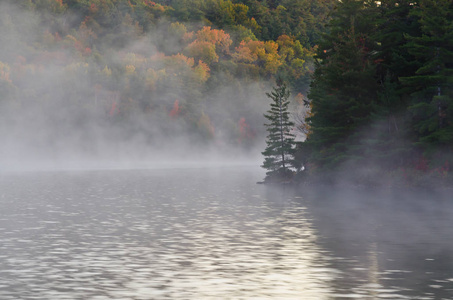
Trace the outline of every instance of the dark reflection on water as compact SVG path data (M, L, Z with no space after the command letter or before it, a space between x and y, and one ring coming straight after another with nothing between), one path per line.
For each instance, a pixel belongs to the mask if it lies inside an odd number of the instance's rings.
M322 237L324 247L339 256L352 259L358 263L348 270L354 279L345 277L337 278L334 289L348 290L360 295L368 294L371 298L410 299L453 299L453 225L453 202L452 191L425 191L421 190L401 191L356 191L344 189L336 189L333 195L327 187L307 194L305 203L310 209L314 226L318 235ZM334 261L332 267L342 269L340 261ZM373 293L369 294L371 286L379 287ZM386 290L393 295L382 295L382 290Z
M450 225L452 206L441 200L425 198L433 195L422 195L426 202L414 201L415 194L404 199L394 195L378 196L374 193L320 190L311 192L269 187L254 184L263 177L261 171L244 168L217 169L30 173L26 174L4 174L0 178L0 299L300 299L453 299L452 230Z

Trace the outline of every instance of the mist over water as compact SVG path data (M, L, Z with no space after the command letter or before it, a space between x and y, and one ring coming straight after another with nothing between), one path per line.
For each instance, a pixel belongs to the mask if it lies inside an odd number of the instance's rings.
M453 296L451 225L453 208L447 195L427 193L363 192L357 190L324 188L316 190L269 187L255 184L263 175L261 170L251 167L178 169L33 172L8 174L0 177L0 277L1 281L0 298L9 299L278 299L449 299Z
M96 164L100 167L136 165L140 162L208 161L257 158L264 145L263 115L269 103L263 91L270 90L270 84L262 81L239 82L239 78L221 81L223 74L218 71L217 82L211 82L208 94L201 85L197 65L191 65L189 58L165 55L160 50L181 49L181 45L172 38L163 38L169 25L157 23L153 29L140 36L127 31L127 25L122 25L115 36L102 36L88 57L77 48L84 32L79 27L77 34L59 37L57 33L72 27L80 17L70 12L59 15L47 13L34 14L9 1L0 3L0 89L2 93L0 104L0 170L47 167L68 168L78 165L89 167ZM145 78L149 82L146 90L137 83Z

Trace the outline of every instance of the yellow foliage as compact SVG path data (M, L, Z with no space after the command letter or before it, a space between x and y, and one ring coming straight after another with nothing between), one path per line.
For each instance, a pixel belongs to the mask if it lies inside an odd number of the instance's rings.
M134 74L136 69L134 65L129 65L131 64L125 66L125 71L126 75L130 75Z
M169 30L171 36L175 36L181 39L183 39L187 32L187 29L185 25L181 23L177 22L173 22L175 23L171 23Z
M215 130L208 115L203 112L197 123L197 125L201 132L205 135L210 138L213 138L215 135Z
M199 60L198 65L195 67L194 72L197 76L198 79L202 82L206 82L206 81L210 76L210 69L207 64L206 65L203 61Z
M134 53L127 53L124 58L123 60L125 64L130 65L139 66L147 60L142 56L138 55Z
M77 40L74 36L70 35L66 35L65 39L73 42L77 42Z
M9 65L0 61L0 81L5 81L9 83L13 83L12 82L10 78L10 69Z
M203 60L205 63L210 64L214 62L218 62L219 58L219 57L216 53L216 46L213 44L209 42L205 41L200 41L196 40L190 44L184 49L184 54L185 52L188 56Z
M265 73L270 74L275 74L280 66L284 63L278 52L278 44L273 41L266 41L268 42L248 40L250 41L242 41L239 46L235 48L236 52L232 54L233 59L237 62L250 63L254 63L264 67Z
M80 63L72 63L68 65L65 67L66 71L70 72L74 72L81 71L84 73L88 73L88 67L89 67L88 63L84 63L78 62Z
M277 54L278 52L278 44L276 42L272 41L266 41L264 44L265 49L267 53L272 54Z
M106 66L105 66L103 70L102 69L102 73L106 76L111 76L112 74L112 73L111 69Z

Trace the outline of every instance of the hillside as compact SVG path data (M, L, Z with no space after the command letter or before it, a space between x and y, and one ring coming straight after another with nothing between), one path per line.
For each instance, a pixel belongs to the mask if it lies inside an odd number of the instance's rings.
M105 0L21 0L17 1L2 1L0 11L0 102L2 113L0 135L5 142L0 149L2 156L63 157L82 154L94 157L124 155L139 156L169 147L182 149L181 145L198 148L239 149L245 151L261 144L263 139L263 114L268 104L264 91L269 89L278 75L290 83L293 92L295 111L307 93L313 66L313 57L317 39L321 35L334 1L284 1L278 4L273 2L208 0L193 1Z

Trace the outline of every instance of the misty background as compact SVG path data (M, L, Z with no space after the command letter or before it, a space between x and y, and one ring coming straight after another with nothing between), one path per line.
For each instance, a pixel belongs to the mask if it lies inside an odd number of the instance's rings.
M263 113L267 110L270 102L264 93L271 90L277 70L289 56L277 51L278 43L258 41L250 30L241 29L248 37L241 38L238 30L233 38L227 33L199 23L187 23L171 22L164 17L157 19L146 29L127 8L108 7L100 2L86 7L89 11L83 9L71 10L60 1L3 1L0 5L0 140L0 152L3 168L40 162L46 164L93 162L126 162L198 159L252 157L259 162L265 136ZM295 63L299 63L308 72L311 64L297 57L310 55L297 43L300 54L293 54ZM294 112L302 108L302 94L295 94ZM304 78L307 88L309 72Z

